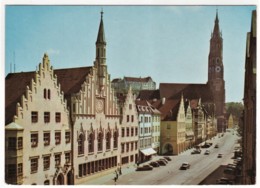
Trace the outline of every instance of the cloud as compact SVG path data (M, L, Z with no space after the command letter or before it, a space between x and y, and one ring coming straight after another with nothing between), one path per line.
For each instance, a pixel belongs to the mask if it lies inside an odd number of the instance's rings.
M56 50L51 48L47 50L47 54L52 55L59 55L60 54L60 50Z

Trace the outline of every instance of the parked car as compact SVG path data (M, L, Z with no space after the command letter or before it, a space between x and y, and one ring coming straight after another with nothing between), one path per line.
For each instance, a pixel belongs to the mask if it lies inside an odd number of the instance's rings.
M159 165L158 162L153 161L149 163L150 166L155 167L160 167L160 163Z
M219 148L219 145L217 143L214 148Z
M153 167L149 165L145 165L137 167L136 171L140 171L151 170L153 169Z
M209 155L210 153L209 149L208 151L207 149L204 154L205 155Z
M158 160L161 160L165 162L165 163L169 163L168 162L165 158L161 158Z
M235 173L235 169L234 168L230 168L228 167L224 169L224 173L227 174L234 175Z
M208 148L213 145L211 144L213 143L208 143L206 142L205 144L200 147L203 148Z
M165 161L161 160L157 160L156 162L161 166L166 166L167 163Z
M183 164L182 162L182 166L181 164L180 170L186 170L190 168L190 164L188 162L184 162Z
M200 149L196 149L192 151L191 154L200 154L201 152L201 150Z
M164 156L165 159L169 161L171 161L171 158L167 156Z
M222 158L222 154L218 154L217 158L218 156L218 158Z
M233 181L227 178L221 177L223 178L221 178L217 180L216 181L217 184L225 184L228 185L226 184L232 185L233 183Z

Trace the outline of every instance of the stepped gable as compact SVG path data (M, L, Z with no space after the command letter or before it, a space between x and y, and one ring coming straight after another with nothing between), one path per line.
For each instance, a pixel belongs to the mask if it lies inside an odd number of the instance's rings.
M142 90L140 91L138 97L136 98L140 98L142 100L147 100L160 99L160 92L157 88L157 90Z
M208 85L206 84L189 84L171 83L161 83L159 88L160 92L160 96L161 98L172 99L177 99L181 98L182 93L183 94L184 99L189 99L189 100L193 99L197 99L201 98L202 102L213 102L213 95Z
M18 102L20 103L22 94L23 95L25 95L26 90L26 86L30 86L31 79L32 80L35 76L36 72L23 72L19 73L10 73L6 76L5 81L5 125L7 125L13 121L13 117L16 113L16 106Z
M81 86L86 80L86 78L91 72L92 67L80 67L76 68L60 69L54 70L54 72L57 76L58 83L60 83L61 87L61 91L65 92L64 93L65 98L69 101L69 98L72 93L76 93L80 91L81 87Z

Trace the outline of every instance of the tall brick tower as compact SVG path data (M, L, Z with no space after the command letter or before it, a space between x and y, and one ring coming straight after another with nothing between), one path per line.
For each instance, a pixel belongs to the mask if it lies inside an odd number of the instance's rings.
M216 15L214 29L212 35L211 33L210 46L210 50L208 58L208 84L213 94L215 106L215 114L217 118L217 124L218 132L220 132L225 131L226 127L226 123L224 114L225 110L225 86L224 75L223 54L223 44L222 33L220 32L219 25L218 12L216 12Z

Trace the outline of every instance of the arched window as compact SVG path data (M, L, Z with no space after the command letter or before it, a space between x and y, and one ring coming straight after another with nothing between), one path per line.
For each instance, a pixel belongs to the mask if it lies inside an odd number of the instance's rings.
M78 155L84 154L84 135L82 134L80 134L78 140Z
M89 153L95 152L94 151L94 134L92 133L90 133L88 137L88 147Z
M103 141L102 143L103 138L102 140L103 135L102 137L102 132L99 132L98 135L98 151L102 151L103 147L102 148L103 145Z
M118 132L119 131L115 130L113 138L114 146L114 148L117 148L118 146Z
M47 92L45 88L44 90L44 99L48 98L47 97Z
M106 135L106 148L108 151L111 147L111 134L109 131Z
M48 99L52 98L51 97L51 92L49 88L48 90Z

